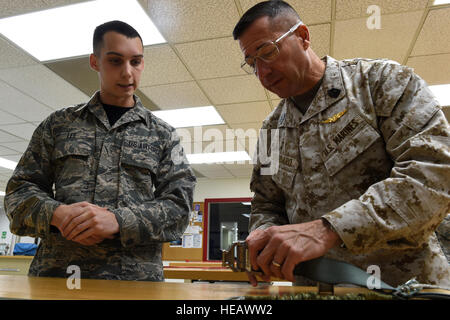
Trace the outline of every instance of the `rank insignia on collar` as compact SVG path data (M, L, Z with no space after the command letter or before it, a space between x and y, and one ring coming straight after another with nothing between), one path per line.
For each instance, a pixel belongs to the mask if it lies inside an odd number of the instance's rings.
M335 122L344 115L347 111L347 109L344 109L344 110L340 112L325 120L321 121L322 124L333 123Z

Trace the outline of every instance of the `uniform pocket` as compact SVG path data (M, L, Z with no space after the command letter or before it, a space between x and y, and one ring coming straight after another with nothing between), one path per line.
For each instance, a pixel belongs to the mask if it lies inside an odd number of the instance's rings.
M135 153L123 153L121 157L121 179L122 189L125 197L130 197L135 201L144 201L153 200L154 198L153 188L156 181L156 176L158 169L158 162L150 152L137 152Z
M57 194L61 192L61 188L70 188L77 192L82 190L83 182L89 175L89 157L93 151L93 137L86 135L80 135L78 132L76 138L71 138L71 133L65 133L55 137L55 145L52 156L54 165L55 183Z
M330 176L334 176L336 174L366 150L374 143L382 137L379 134L372 126L365 122L361 122L358 126L359 128L350 136L346 137L324 163L327 170Z

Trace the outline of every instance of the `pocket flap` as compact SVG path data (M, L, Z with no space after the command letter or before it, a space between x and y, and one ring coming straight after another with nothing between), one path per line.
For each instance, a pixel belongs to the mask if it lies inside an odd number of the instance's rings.
M91 154L92 150L92 146L85 140L81 139L67 140L61 139L56 141L54 150L53 151L53 155L54 159L59 159L68 156L82 156L87 157Z
M325 162L325 166L330 175L333 176L349 163L371 146L375 141L381 138L377 131L373 127L368 124L366 124L355 134L340 146Z
M143 152L126 153L122 152L121 159L121 163L124 164L128 165L142 168L150 170L153 172L156 172L158 167L158 162L154 155L147 151Z

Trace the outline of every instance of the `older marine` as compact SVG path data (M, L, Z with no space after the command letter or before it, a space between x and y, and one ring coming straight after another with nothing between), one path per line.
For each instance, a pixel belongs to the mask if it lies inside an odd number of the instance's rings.
M329 56L320 58L312 51L309 30L292 7L284 1L264 1L252 7L241 17L233 32L245 58L241 66L250 74L254 74L265 88L281 97L282 101L263 123L258 144L258 160L255 164L250 186L254 193L250 221L250 234L247 239L252 267L263 271L267 280L269 276L279 277L302 284L308 284L307 279L294 278L293 269L300 262L324 256L348 262L365 270L373 264L379 267L382 280L393 286L401 284L416 276L418 282L450 286L449 264L434 232L450 211L450 133L448 123L438 103L424 81L409 68L387 59L354 59L339 61ZM252 284L257 285L256 277L249 274Z

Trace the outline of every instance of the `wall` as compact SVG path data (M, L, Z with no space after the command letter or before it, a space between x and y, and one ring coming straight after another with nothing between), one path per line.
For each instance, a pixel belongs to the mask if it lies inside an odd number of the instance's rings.
M0 241L2 241L1 239L1 235L3 231L6 231L7 232L7 236L6 237L5 242L10 243L11 243L12 234L11 233L9 229L9 221L4 211L3 205L4 197L0 197Z

